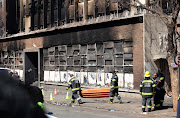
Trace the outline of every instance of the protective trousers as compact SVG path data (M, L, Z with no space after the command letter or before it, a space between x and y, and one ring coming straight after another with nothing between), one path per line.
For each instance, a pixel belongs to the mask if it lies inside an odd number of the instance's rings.
M146 105L146 101L147 103L148 112L152 111L151 110L152 105L151 100L151 98L149 97L142 97L142 111L145 112Z
M156 89L158 88L155 89L156 93L154 97L154 106L157 110L160 106L160 89Z
M72 91L72 98L71 103L74 103L75 101L76 98L79 104L82 103L81 99L78 94L79 91Z
M118 93L118 88L111 88L110 91L110 102L114 102L113 101L115 95L118 99L119 100L121 100L121 98L119 94Z
M163 106L164 98L166 92L165 89L162 89L161 88L159 97L160 101L160 106L162 107Z

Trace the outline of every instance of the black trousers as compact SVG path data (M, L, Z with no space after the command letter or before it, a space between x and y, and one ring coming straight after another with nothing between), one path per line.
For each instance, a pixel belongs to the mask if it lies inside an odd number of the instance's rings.
M160 107L160 96L161 92L160 89L156 89L158 88L155 89L156 93L154 97L154 105L156 108Z
M151 99L150 97L142 97L142 110L144 113L146 106L146 102L147 104L148 111L151 111L152 104Z
M166 92L165 89L161 89L160 92L160 98L159 96L160 100L160 106L163 106L164 98Z
M118 93L118 88L111 88L110 91L110 101L113 102L114 95L115 96L118 98L119 101L121 99L120 95Z
M72 101L70 102L74 103L76 98L78 102L79 102L80 104L81 100L79 96L80 91L79 93L79 91L72 91Z

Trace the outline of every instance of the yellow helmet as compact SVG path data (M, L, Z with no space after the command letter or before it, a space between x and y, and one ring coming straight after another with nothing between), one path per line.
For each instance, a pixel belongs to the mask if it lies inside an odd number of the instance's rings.
M145 72L145 77L150 77L150 72L148 71Z

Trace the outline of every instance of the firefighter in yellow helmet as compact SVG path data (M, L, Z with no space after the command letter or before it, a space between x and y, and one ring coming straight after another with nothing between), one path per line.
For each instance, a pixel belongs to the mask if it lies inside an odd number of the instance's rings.
M151 97L152 99L154 92L155 94L155 86L156 86L153 81L150 77L150 72L148 71L145 72L145 76L144 80L141 81L140 88L140 93L142 96L142 111L145 112L146 106L146 102L147 104L148 112L150 112L152 107Z

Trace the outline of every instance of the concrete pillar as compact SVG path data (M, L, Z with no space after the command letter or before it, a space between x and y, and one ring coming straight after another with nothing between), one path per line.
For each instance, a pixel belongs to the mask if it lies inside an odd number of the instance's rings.
M24 8L23 1L25 0L20 0L20 32L24 31L23 30L23 22L24 12Z
M133 0L130 1L131 6L130 15L133 16L137 11L136 7L132 6L135 4L135 1Z
M69 21L69 0L65 0L65 23L67 24Z
M83 16L85 23L88 19L88 0L84 0L83 12Z
M30 30L31 22L31 17L28 15L26 15L25 20L25 31L27 34ZM29 14L30 10L29 12L29 4L28 0L26 0L26 4L25 2L26 8L26 14Z
M74 0L74 21L77 22L78 18L77 20L78 16L78 0Z

